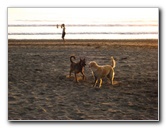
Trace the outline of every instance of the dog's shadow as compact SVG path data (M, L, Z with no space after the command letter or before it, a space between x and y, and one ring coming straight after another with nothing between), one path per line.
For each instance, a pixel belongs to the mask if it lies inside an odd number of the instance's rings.
M72 74L71 76L67 75L66 76L66 80L75 81L75 78ZM85 81L82 76L77 76L77 78L78 82Z
M86 77L84 81L83 77L81 75L79 76L78 74L77 79L79 84L80 83L86 86L92 87L93 88L97 91L98 91L103 88L110 88L114 87L112 88L120 86L123 84L119 81L114 81L113 85L110 84L112 83L108 80L103 81L103 84L101 88L97 87L99 86L93 87L94 82L91 80L91 77ZM74 75L68 76L70 75L66 75L62 78L65 78L63 80L72 82L77 83L75 80L75 76Z

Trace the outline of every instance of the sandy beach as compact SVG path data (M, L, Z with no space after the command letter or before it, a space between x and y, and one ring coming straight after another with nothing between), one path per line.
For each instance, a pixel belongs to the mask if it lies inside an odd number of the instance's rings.
M8 120L67 120L81 120L85 121L88 120L92 121L99 120L115 121L120 120L140 120L155 121L159 120L159 105L158 100L159 96L158 71L158 40L68 40L64 43L60 40L9 40L8 43ZM100 65L110 64L110 57L113 55L116 61L114 85L111 85L105 77L103 80L103 84L100 89L92 87L94 79L88 66L89 61L95 61ZM74 73L70 79L69 77L70 63L69 59L71 55L76 55L76 63L81 57L86 59L86 65L85 69L86 81L82 80L81 74L78 74L79 81L77 84L74 80Z

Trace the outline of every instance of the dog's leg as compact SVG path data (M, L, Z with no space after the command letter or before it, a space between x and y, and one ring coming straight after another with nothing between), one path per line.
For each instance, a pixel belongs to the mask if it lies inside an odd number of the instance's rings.
M111 82L112 86L113 84L114 77L115 73L113 68L110 73L110 78L109 78Z
M112 74L111 83L113 85L114 76L115 74L113 70Z
M76 82L78 82L77 77L75 72L75 78Z
M101 88L102 84L102 79L100 77L100 81L99 88Z
M84 72L81 72L81 73L83 76L83 80L85 80L85 76Z
M97 82L98 84L98 78L95 82L94 87L96 87Z
M71 71L70 69L69 76L70 78L71 76Z
M96 85L98 81L97 77L95 75L95 79L93 87L96 87Z
M69 77L71 77L71 73L73 72L72 67L72 65L70 65Z

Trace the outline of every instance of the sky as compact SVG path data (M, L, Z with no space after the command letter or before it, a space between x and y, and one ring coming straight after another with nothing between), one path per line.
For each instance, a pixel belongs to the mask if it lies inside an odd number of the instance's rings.
M158 18L158 8L8 8L8 20L10 24L12 22L10 21L23 20L51 20L60 19L65 21L66 20L81 22L88 21L93 21L94 19L103 20L103 21L108 20L145 20L143 21L150 20L159 20L155 18Z

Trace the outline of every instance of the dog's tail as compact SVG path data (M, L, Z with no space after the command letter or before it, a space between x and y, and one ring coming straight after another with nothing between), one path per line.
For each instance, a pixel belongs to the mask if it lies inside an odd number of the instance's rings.
M115 68L116 64L116 62L113 57L112 55L111 58L112 68Z
M75 60L75 56L71 56L70 59L71 63L74 63L72 59L73 57Z

